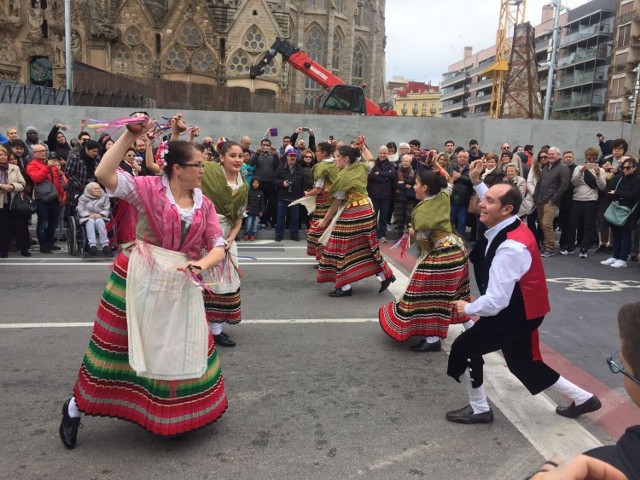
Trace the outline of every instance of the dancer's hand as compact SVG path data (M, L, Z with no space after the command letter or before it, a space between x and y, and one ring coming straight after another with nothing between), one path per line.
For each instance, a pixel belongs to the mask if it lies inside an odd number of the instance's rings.
M463 314L465 313L465 307L469 302L463 300L460 300L452 302L454 307L458 312L458 313Z
M194 274L194 275L199 276L202 271L203 271L204 267L201 262L202 261L189 261L186 266L182 266L176 267L177 270L182 272L189 271Z

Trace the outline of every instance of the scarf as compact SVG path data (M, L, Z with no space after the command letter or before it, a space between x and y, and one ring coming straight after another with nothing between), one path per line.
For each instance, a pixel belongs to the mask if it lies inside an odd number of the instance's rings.
M354 193L359 194L364 197L368 197L367 186L367 179L369 171L369 166L366 164L361 162L357 162L339 171L334 182L331 186L330 190L331 196L338 192L347 192L348 195Z
M9 164L8 162L5 164L0 164L0 182L1 184L5 184L9 183L8 180L8 174Z
M241 187L234 191L228 184L222 165L214 162L206 162L204 174L202 180L202 192L212 201L215 206L217 213L226 217L231 225L233 226L243 212L248 202L248 184L240 178Z
M450 219L450 198L448 193L444 189L437 194L419 202L412 212L411 219L412 226L415 231L423 231L430 232L435 230L448 233L452 233L452 229Z

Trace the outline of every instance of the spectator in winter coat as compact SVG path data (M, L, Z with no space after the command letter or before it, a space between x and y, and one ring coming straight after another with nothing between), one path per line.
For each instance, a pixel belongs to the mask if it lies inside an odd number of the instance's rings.
M298 231L299 217L299 205L289 206L291 202L302 197L304 193L303 186L303 175L300 167L297 162L297 152L288 149L286 163L279 166L276 171L275 178L275 183L277 187L277 206L276 241L280 241L283 239L286 223L286 217L288 217L290 230L291 239L295 241L299 241Z
M386 243L387 221L390 212L391 202L393 198L393 191L396 178L396 172L388 157L388 148L384 145L379 148L378 157L375 161L369 173L367 189L373 204L374 213L377 220L377 227L376 232L380 242Z
M97 182L89 182L85 188L83 196L82 194L78 201L77 211L80 218L80 224L84 226L86 233L89 246L89 253L94 256L97 255L97 249L96 232L98 233L101 246L103 250L103 254L107 256L112 256L112 251L108 244L109 243L105 221L110 217L110 208L109 197L101 188Z
M264 192L260 188L260 181L258 177L254 176L251 182L251 188L248 193L248 201L246 211L245 228L243 240L255 240L255 236L259 228L260 218L264 213L266 204Z
M416 174L412 167L412 157L409 155L404 155L401 160L397 173L396 180L394 184L394 217L398 231L403 232L407 227L411 219L411 213L417 202L414 188Z

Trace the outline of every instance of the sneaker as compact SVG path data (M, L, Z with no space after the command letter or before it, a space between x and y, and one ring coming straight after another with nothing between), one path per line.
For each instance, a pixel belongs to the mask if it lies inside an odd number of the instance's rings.
M251 235L249 238L250 241L255 241L255 235Z
M626 268L627 266L627 262L623 260L614 260L616 261L609 265L614 268Z
M555 252L546 250L543 250L541 253L541 257L546 258L552 257L555 256Z
M600 262L603 265L607 265L605 266L612 265L615 261L616 263L616 259L612 257L609 258L605 260Z
M588 254L587 255L587 250L581 250L579 254L579 258L587 258Z
M245 241L246 241L250 238L249 237L248 235L243 235L243 238L241 238Z
M561 255L570 255L574 254L574 250L572 249L562 249L560 252Z

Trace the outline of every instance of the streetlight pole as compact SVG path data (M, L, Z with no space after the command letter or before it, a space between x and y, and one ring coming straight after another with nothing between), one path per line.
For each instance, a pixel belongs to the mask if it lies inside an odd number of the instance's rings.
M544 114L543 119L548 121L550 112L551 98L553 94L553 84L556 67L557 48L560 13L561 7L560 0L554 0L555 13L554 18L554 23L552 35L552 49L548 75L544 109Z
M65 0L64 5L65 38L65 57L66 79L66 101L67 105L71 105L72 71L71 33L71 15L70 0Z

